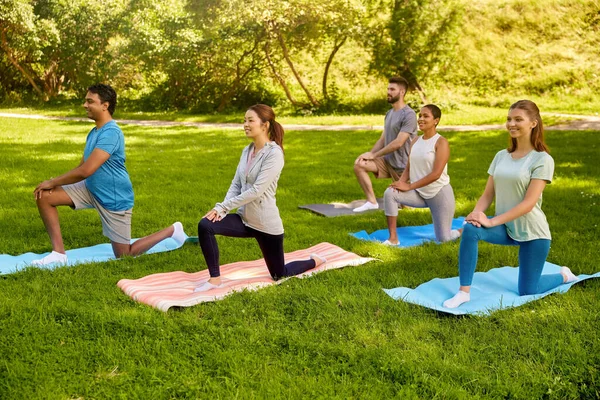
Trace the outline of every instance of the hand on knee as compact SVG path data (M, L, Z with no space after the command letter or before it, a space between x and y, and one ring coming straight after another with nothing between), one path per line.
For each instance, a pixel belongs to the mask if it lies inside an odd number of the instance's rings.
M462 229L462 232L460 236L461 236L463 240L479 240L479 233L483 228L477 227L469 223L465 223Z
M198 236L203 236L204 234L211 233L213 231L211 226L212 224L213 223L206 218L203 218L199 221L198 226Z

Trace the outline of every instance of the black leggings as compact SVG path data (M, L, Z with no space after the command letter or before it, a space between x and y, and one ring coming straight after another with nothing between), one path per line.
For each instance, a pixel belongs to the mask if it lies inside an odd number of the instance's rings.
M292 262L285 264L284 258L283 241L284 235L271 235L251 228L244 225L239 214L228 214L220 221L216 222L212 222L205 218L200 221L198 225L198 233L199 243L203 253L211 277L220 277L219 251L215 235L246 238L252 237L256 239L259 245L271 276L275 280L285 277L297 275L302 273L315 267L316 265L313 259Z

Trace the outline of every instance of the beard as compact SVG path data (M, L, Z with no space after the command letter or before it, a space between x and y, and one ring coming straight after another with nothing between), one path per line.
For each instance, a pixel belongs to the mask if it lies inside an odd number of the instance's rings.
M393 97L388 96L387 98L387 102L391 104L392 104L400 100L400 95Z

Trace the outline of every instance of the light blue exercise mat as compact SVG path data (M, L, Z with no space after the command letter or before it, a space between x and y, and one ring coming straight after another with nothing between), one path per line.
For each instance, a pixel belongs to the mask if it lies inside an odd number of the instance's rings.
M406 226L397 228L397 232L400 244L396 247L410 247L420 245L426 242L435 242L435 236L433 224L418 226ZM389 238L389 233L387 229L382 229L369 234L365 230L354 233L350 233L350 235L358 239L377 242L383 242ZM457 229L462 228L464 221L464 217L454 218L452 224L452 229Z
M114 260L115 258L110 242L89 247L69 250L66 251L68 259L66 265L71 266L82 263L99 262ZM42 258L50 253L37 254L31 252L15 256L4 254L0 254L0 275L13 273L30 266L31 261ZM149 254L169 251L177 249L181 247L173 238L167 238L157 244L144 254ZM55 263L43 266L35 266L36 268L49 269L53 269L64 264ZM138 239L132 239L132 243Z
M600 277L600 272L593 275L579 275L579 281L564 284L541 294L518 296L518 267L503 267L489 270L488 272L476 272L471 287L471 300L454 309L449 309L442 306L443 302L456 294L459 287L459 278L457 277L443 279L437 278L423 284L414 289L402 287L391 289L383 289L388 295L395 299L423 306L434 310L457 315L471 314L488 315L497 310L519 306L539 299L553 293L563 293L567 291L575 284L587 279ZM543 274L560 273L560 266L546 262L544 267Z

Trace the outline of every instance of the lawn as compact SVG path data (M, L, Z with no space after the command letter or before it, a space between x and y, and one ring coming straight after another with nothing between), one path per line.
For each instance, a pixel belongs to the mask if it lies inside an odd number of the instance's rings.
M180 122L223 123L243 123L243 113L225 114L199 114L187 111L144 112L119 108L115 115L116 119L173 121ZM444 125L469 125L502 124L506 121L506 107L493 107L461 104L447 110L442 106L443 116L442 121ZM363 126L384 126L384 114L340 115L285 115L278 116L278 121L283 124L304 125L340 125ZM46 105L42 108L38 107L0 107L0 113L25 114L38 114L56 117L82 117L81 103L70 101L63 104L56 104ZM550 113L544 116L544 124L548 126L564 123L578 119L575 115L567 117L554 115Z
M279 183L278 202L286 231L285 250L292 251L325 241L382 261L319 274L304 280L295 279L255 292L236 293L225 300L164 313L132 301L116 287L117 280L176 270L197 271L206 267L199 248L189 243L178 251L46 271L32 268L0 278L0 399L43 399L294 398L427 398L594 399L600 397L600 282L594 279L575 286L565 295L553 295L518 308L496 312L490 317L450 317L424 308L392 300L380 289L401 286L414 287L433 278L456 276L458 243L430 244L410 249L398 249L354 240L347 232L384 228L384 213L326 219L297 208L299 204L351 200L362 197L351 168L355 156L369 148L379 135L376 131L289 132L285 136L286 165ZM191 236L200 217L225 195L241 151L248 141L241 132L183 127L159 128L125 126L128 166L136 195L132 235L145 236L179 219ZM51 248L31 194L37 183L73 168L80 160L89 123L0 118L0 253L47 252ZM549 132L547 138L556 162L555 180L544 193L544 207L554 236L549 261L570 267L576 274L599 271L598 223L600 219L600 167L597 161L600 132ZM452 152L449 170L457 201L456 215L467 215L485 186L487 168L495 153L508 143L504 131L447 133ZM60 209L66 248L75 248L105 242L96 212ZM222 263L261 258L259 248L252 240L219 238ZM517 263L516 248L481 245L479 271ZM398 220L403 226L431 223L430 213L422 210L403 210ZM388 182L376 181L376 191L381 194Z

